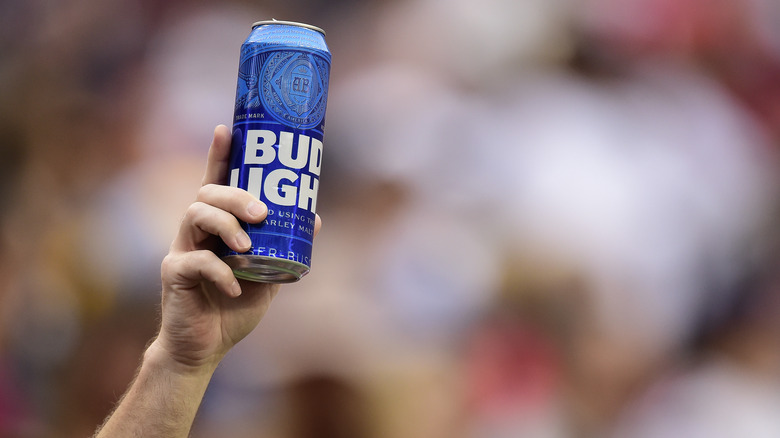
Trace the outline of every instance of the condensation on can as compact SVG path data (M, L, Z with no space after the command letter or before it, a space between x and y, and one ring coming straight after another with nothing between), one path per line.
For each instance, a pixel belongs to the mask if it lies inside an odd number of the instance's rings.
M330 67L330 53L324 40L324 31L318 27L296 22L270 20L254 22L250 35L241 47L228 179L230 185L247 190L265 203L269 209L268 218L261 224L240 223L252 240L252 249L245 253L238 253L225 247L220 255L233 270L237 278L268 283L288 283L297 281L310 271L313 233L315 221L316 195L319 183Z

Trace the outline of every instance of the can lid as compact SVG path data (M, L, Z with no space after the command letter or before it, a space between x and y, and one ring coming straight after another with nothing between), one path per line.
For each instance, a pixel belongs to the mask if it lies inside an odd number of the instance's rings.
M310 29L316 31L320 33L324 36L326 31L318 27L311 25L297 22L272 19L272 20L257 21L251 25L253 29L260 26L272 24L287 25L296 26Z

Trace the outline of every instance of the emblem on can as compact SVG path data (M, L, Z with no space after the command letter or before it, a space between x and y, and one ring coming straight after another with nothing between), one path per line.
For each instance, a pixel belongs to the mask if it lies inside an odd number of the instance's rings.
M328 70L326 62L312 54L293 51L281 51L273 54L266 63L261 74L263 86L261 95L264 107L269 110L272 116L285 125L298 128L313 128L320 124L324 117L327 98L328 79Z

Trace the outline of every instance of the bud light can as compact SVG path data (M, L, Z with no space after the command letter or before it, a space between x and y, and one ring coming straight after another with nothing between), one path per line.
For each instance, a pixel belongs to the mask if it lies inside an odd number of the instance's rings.
M223 258L238 278L269 283L287 283L299 280L310 271L316 206L323 151L324 123L328 91L331 57L321 29L305 24L275 20L254 22L250 35L241 47L228 179L231 186L245 189L267 205L268 217L260 224L242 224L252 241L252 248L245 254L226 249Z

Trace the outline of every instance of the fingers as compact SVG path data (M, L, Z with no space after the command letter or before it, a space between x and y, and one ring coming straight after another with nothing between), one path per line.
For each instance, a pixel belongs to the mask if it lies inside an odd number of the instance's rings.
M222 261L212 251L206 250L178 253L172 253L166 256L163 260L161 269L163 281L167 280L178 284L195 286L203 281L207 281L214 284L217 289L229 296L236 297L241 295L241 288L230 267Z
M265 204L260 201L248 192L242 189L227 186L212 184L203 186L200 190L197 197L197 201L203 202L229 212L233 214L240 219L249 223L256 223L261 221L265 218L267 211Z
M190 251L199 249L202 243L212 235L218 236L232 249L239 252L248 251L251 245L251 241L234 216L223 210L202 202L195 202L188 209L182 221L179 234L173 244L172 250Z
M219 125L214 129L213 139L209 149L205 174L202 181L202 185L213 184L225 184L227 179L231 141L231 131L224 125Z
M314 233L314 237L316 237L320 230L322 226L322 221L320 216L318 215L320 214L315 214L315 220Z
M268 212L266 206L244 190L231 187L209 184L201 188L198 194L197 201L189 207L182 220L178 234L171 247L172 251L190 251L204 248L202 244L212 235L218 236L232 249L239 252L244 252L250 249L251 243L249 237L241 227L237 218L249 223L256 223L262 221Z

